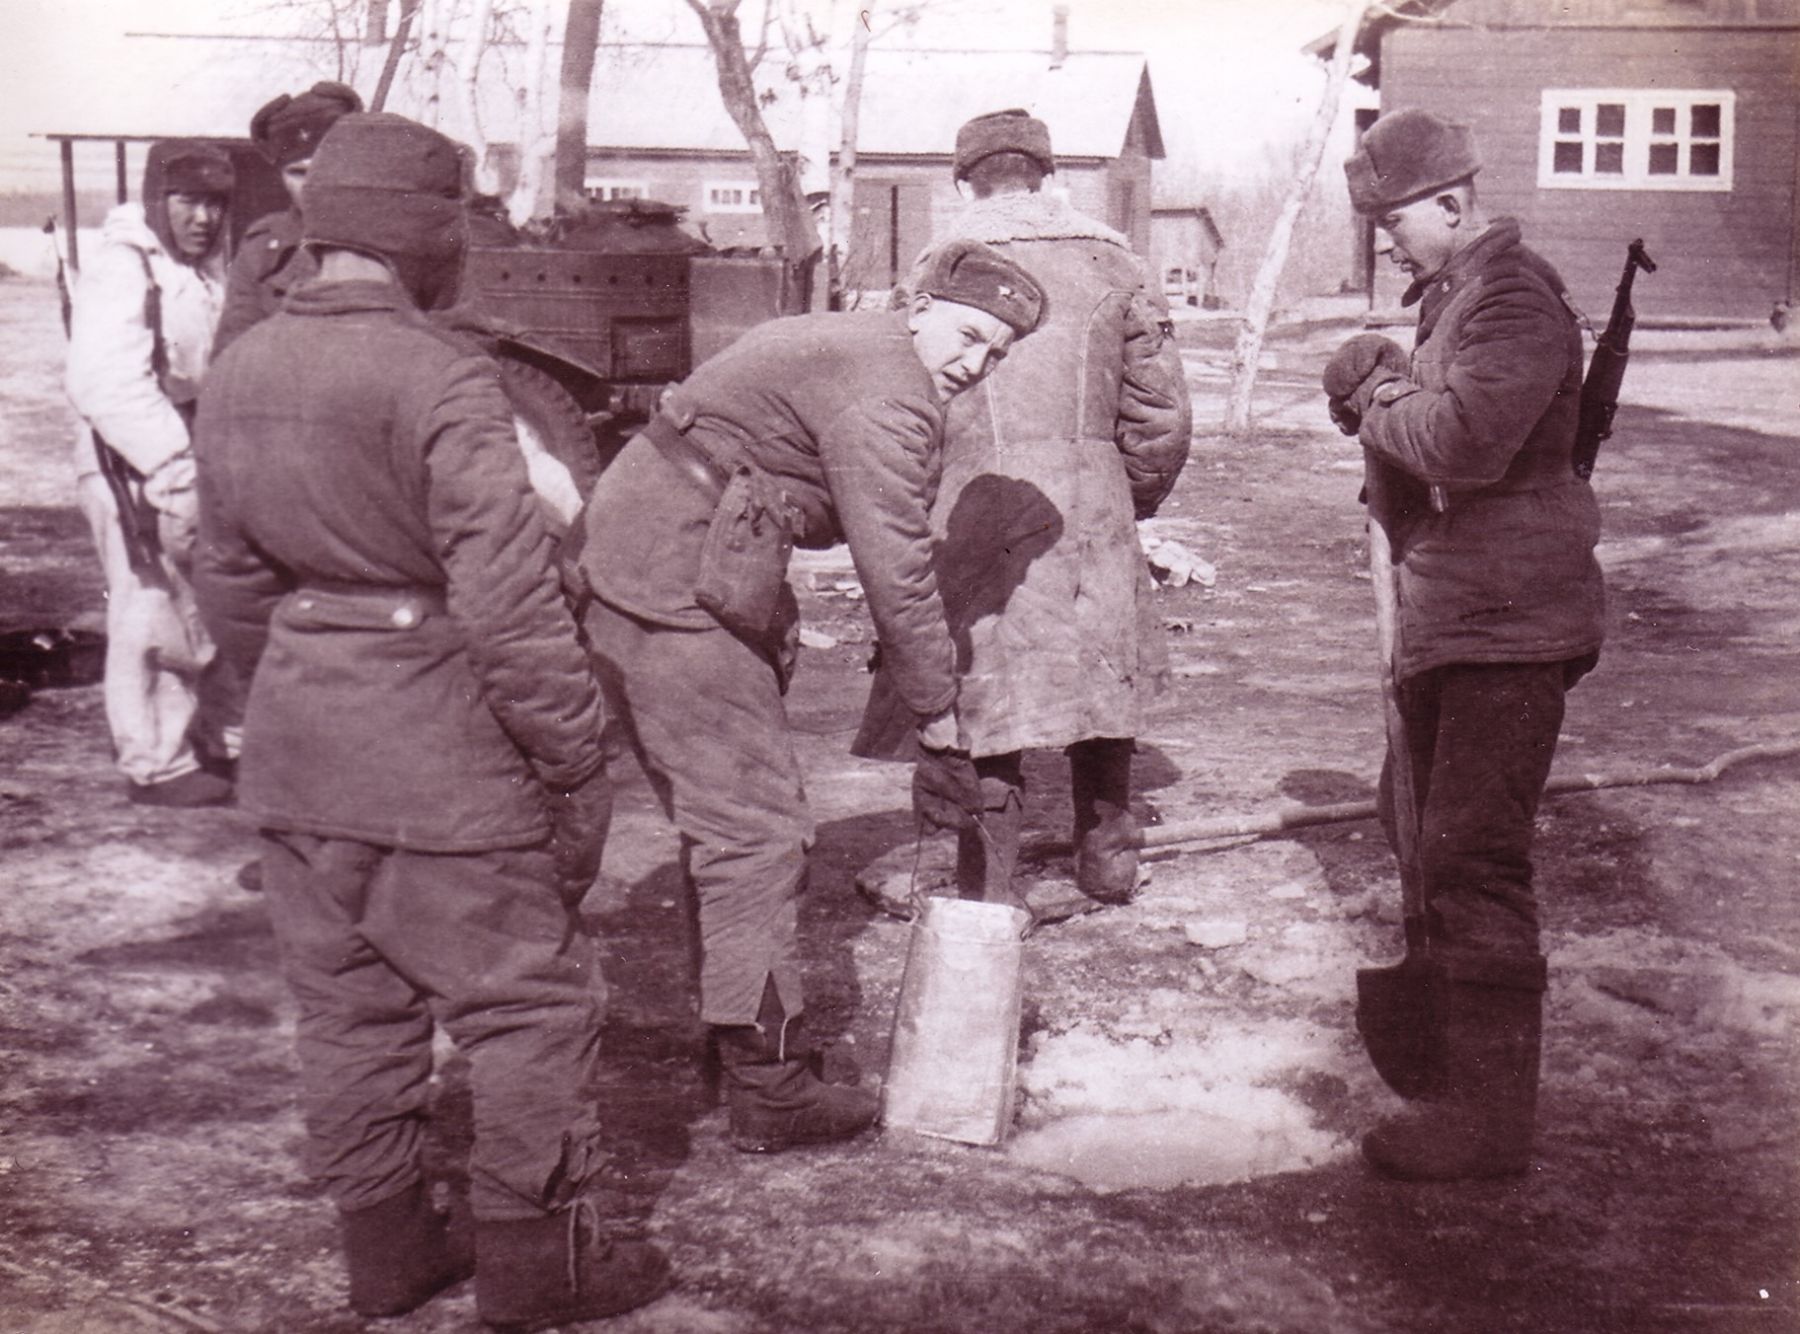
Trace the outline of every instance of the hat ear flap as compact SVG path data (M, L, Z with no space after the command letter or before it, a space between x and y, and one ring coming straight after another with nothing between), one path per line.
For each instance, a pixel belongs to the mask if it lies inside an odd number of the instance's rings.
M273 119L294 100L287 94L281 94L263 106L254 114L249 127L250 138L259 145L266 145L269 138L270 125Z

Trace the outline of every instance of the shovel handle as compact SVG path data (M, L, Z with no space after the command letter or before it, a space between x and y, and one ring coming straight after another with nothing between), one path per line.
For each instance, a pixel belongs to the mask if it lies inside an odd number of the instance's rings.
M1410 935L1423 920L1426 909L1418 861L1419 815L1411 753L1398 702L1396 668L1399 620L1398 579L1389 535L1382 521L1387 511L1382 465L1372 458L1366 460L1370 573L1374 592L1379 659L1379 680L1387 745L1397 859L1402 889L1403 913Z

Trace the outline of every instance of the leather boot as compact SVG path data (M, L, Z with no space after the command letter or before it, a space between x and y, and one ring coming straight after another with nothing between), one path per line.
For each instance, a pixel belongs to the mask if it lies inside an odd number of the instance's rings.
M1539 1073L1545 964L1542 958L1471 957L1439 949L1432 959L1445 965L1439 1003L1444 1045L1443 1090L1382 1121L1363 1138L1363 1153L1370 1163L1383 1173L1408 1180L1452 1180L1518 1175L1530 1167Z
M1095 901L1110 905L1124 905L1136 898L1139 854L1137 843L1138 821L1129 804L1131 764L1135 743L1131 738L1099 738L1076 743L1065 749L1071 765L1071 786L1074 814L1073 838L1078 889Z
M465 1238L451 1239L445 1216L432 1207L425 1183L418 1181L400 1193L364 1209L340 1211L340 1237L349 1277L349 1302L353 1310L366 1317L396 1316L410 1312L444 1289L467 1278L474 1268Z
M730 1143L741 1152L770 1153L809 1144L848 1140L872 1125L879 1111L879 1098L859 1088L827 1083L820 1078L822 1059L804 1043L801 1033L802 1015L785 1016L772 978L765 987L756 1025L717 1026L715 1034L729 1109Z
M1001 903L1029 911L1027 903L1014 882L1024 821L1023 807L1024 791L1020 754L1016 753L975 759L983 807L978 826L958 831L956 875L959 896L966 899Z
M600 1233L598 1214L589 1200L578 1198L568 1209L526 1220L478 1223L477 1231L476 1301L481 1319L492 1328L517 1334L616 1315L649 1303L671 1287L668 1259L658 1248L644 1241L611 1240Z

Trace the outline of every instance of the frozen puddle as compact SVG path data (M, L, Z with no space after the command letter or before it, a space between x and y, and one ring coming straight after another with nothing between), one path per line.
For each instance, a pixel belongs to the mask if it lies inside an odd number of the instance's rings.
M1165 1028L1148 1022L1149 1033L1130 1036L1088 1022L1058 1034L1040 1034L1032 1043L1019 1073L1024 1102L1021 1125L1006 1150L1011 1161L1067 1177L1098 1191L1231 1183L1271 1174L1309 1169L1355 1151L1351 1141L1315 1126L1310 1108L1279 1086L1292 1070L1331 1070L1343 1058L1328 1034L1307 1024L1267 1021L1255 1027Z
M1023 1165L1064 1176L1099 1192L1229 1183L1277 1173L1311 1168L1349 1151L1349 1143L1311 1127L1304 1108L1297 1103L1272 1120L1262 1117L1253 1120L1194 1110L1070 1117L1018 1135L1008 1149L1009 1158Z

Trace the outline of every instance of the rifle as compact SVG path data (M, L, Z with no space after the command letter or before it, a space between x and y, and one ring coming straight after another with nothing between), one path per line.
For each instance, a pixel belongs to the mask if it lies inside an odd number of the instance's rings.
M1611 436L1622 380L1629 354L1629 341L1636 320L1630 293L1638 268L1654 274L1657 267L1645 252L1641 238L1631 242L1608 325L1599 337L1582 385L1576 438L1571 460L1575 475L1584 480L1591 476L1601 443Z
M91 429L100 473L112 495L119 515L122 539L129 566L145 582L160 583L164 577L155 511L142 497L143 475L105 441L98 431ZM72 300L62 248L57 240L54 218L47 218L42 229L50 239L56 262L55 276L65 336L72 332ZM160 289L147 269L146 317L153 334L153 370L160 380L166 367L166 352L161 329Z

